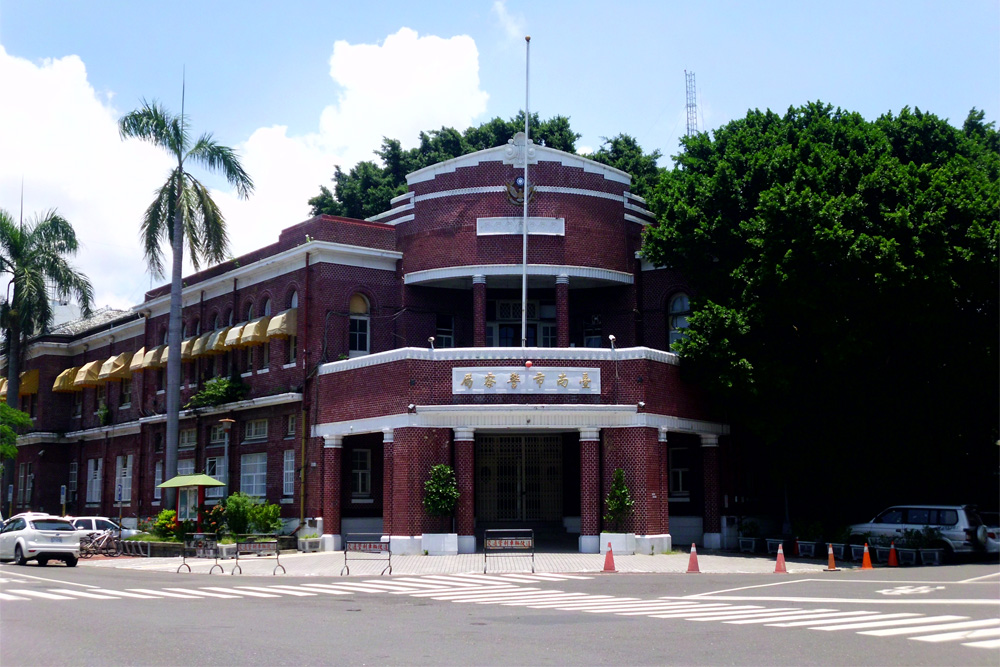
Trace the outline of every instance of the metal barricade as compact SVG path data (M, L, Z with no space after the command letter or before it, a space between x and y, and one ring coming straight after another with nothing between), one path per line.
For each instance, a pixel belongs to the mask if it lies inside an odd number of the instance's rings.
M385 560L388 565L381 571L380 576L386 573L392 574L391 555L391 545L388 537L378 533L356 533L345 535L344 546L344 565L341 571L341 576L350 574L348 562L353 556L354 561L365 560ZM361 558L365 555L374 556L369 558Z
M265 536L269 539L257 539L253 541L236 541L236 561L230 574L242 573L242 568L239 563L241 555L245 556L266 557L272 556L276 559L277 563L271 574L276 575L279 567L284 575L288 573L280 562L278 540L270 536Z
M531 572L535 573L534 560L534 538L532 529L487 529L484 534L484 573L487 572L488 558L493 557L525 557L531 559Z
M124 540L122 543L123 553L130 556L149 557L151 556L151 543L146 541L130 540Z
M177 568L178 574L184 566L191 573L191 567L186 562L187 557L198 558L214 558L215 562L209 571L209 575L213 573L215 568L219 568L221 573L225 572L222 566L218 563L219 553L218 537L217 534L193 533L185 537L182 553L182 564Z

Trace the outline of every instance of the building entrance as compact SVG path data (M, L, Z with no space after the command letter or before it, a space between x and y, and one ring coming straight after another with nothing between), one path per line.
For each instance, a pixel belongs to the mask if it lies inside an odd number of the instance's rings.
M475 493L475 510L477 522L484 523L509 522L537 522L560 521L563 515L563 435L476 435L475 457L476 466Z

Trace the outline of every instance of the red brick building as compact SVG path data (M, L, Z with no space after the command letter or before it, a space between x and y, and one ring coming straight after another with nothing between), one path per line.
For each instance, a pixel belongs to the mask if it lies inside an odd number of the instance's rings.
M675 271L653 268L638 257L643 228L654 222L643 200L629 193L629 175L585 158L528 143L519 135L510 144L453 159L409 174L407 193L393 200L390 210L367 221L321 216L282 230L276 243L184 279L182 406L213 377L238 377L249 387L246 399L181 412L178 473L205 472L228 484L209 494L209 503L237 489L281 504L290 530L304 519L319 519L330 548L347 532L379 532L392 536L395 551L420 551L423 533L457 532L459 551L472 552L486 527L529 526L544 534L578 534L581 551L598 551L604 499L614 470L622 467L637 509L626 525L646 551L692 541L719 547L729 498L724 492L729 428L695 390L683 382L668 343L685 327L688 287ZM164 478L165 397L164 386L169 289L163 286L130 311L107 311L58 329L31 344L20 399L35 421L35 430L19 439L12 508L60 512L60 485L67 485L69 514L117 514L116 489L122 487L122 513L132 519L154 515L163 507L156 487ZM422 511L423 483L438 462L454 466L461 494L453 528ZM523 160L530 164L527 268L522 265ZM526 346L522 347L522 274L527 273ZM235 420L228 437L222 419Z

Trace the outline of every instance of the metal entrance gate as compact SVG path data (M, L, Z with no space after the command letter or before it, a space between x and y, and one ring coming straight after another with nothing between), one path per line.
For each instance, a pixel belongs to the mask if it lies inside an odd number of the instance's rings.
M562 519L562 465L563 439L561 435L477 435L475 458L476 471L475 490L475 508L477 521L490 522L517 521L554 521Z

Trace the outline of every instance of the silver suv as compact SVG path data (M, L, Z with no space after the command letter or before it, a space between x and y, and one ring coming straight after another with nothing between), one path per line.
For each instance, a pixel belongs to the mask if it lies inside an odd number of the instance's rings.
M949 554L978 552L999 553L998 528L986 526L972 505L897 505L884 510L869 522L850 526L851 543L859 543L866 535L901 540L907 530L921 531L927 527L939 530L941 535L941 545Z

